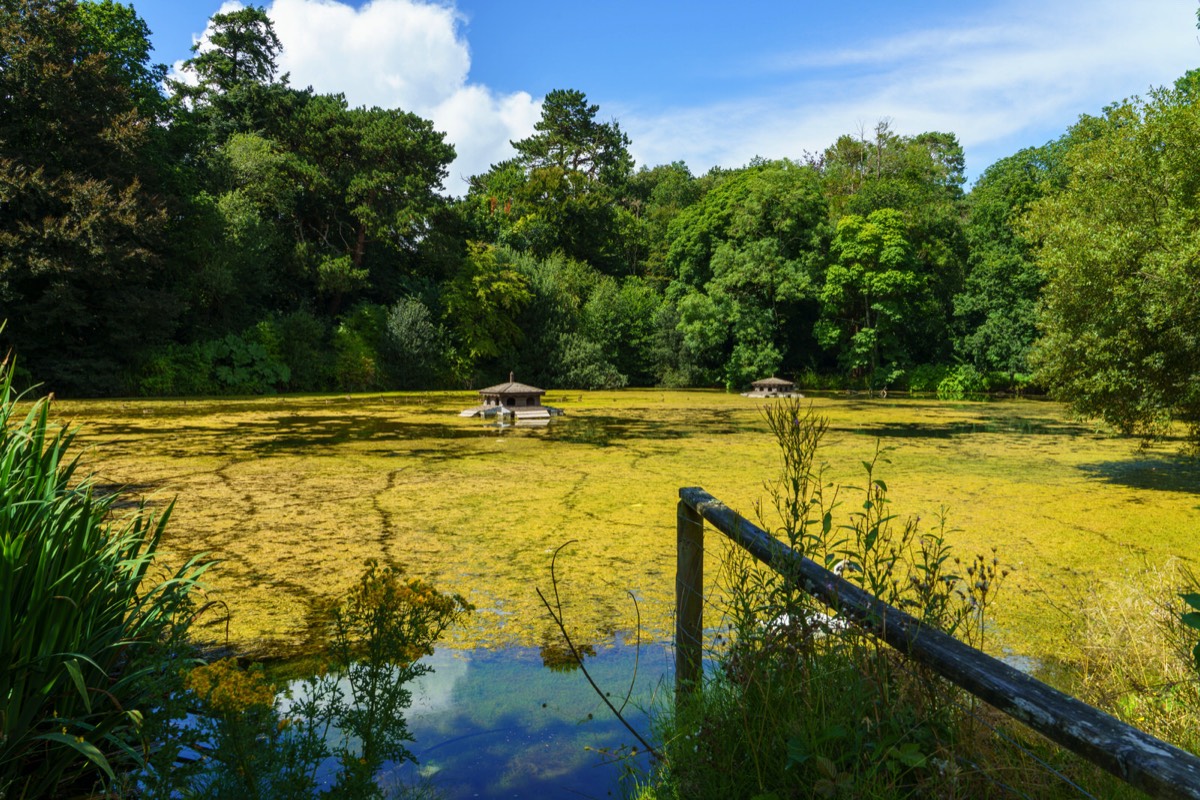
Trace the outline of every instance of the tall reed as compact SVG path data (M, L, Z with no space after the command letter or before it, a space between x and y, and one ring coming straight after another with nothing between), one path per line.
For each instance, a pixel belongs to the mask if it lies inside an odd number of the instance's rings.
M89 477L78 478L79 457L68 454L75 432L50 424L50 397L38 399L22 414L23 397L14 391L12 363L7 359L0 366L0 701L0 797L51 797L113 782L119 773L142 763L151 746L143 735L145 718L161 702L159 678L169 669L171 645L180 642L192 611L192 592L207 565L196 558L169 575L156 569L156 552L171 511L155 513L140 505L122 516L116 511L120 494L101 495Z

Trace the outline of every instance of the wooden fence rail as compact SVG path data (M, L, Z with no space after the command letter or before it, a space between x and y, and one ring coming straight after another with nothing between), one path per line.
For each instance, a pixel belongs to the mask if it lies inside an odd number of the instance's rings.
M682 697L701 679L703 576L703 529L705 520L760 561L776 569L785 564L790 574L798 574L805 590L917 662L1036 731L1153 797L1200 800L1200 758L1140 731L993 658L887 604L801 555L698 488L679 489L676 654L676 690Z

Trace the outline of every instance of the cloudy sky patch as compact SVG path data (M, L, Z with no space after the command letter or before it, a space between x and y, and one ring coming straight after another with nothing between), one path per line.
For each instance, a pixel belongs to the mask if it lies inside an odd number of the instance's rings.
M1194 0L1083 0L899 4L865 0L850 7L765 0L745 0L737 5L697 0L687 6L614 0L604 8L546 0L428 2L424 0L273 0L266 7L284 47L279 65L295 85L344 94L352 105L399 107L432 119L458 150L446 187L454 195L465 191L465 178L512 154L508 141L528 136L540 114L540 99L552 88L578 88L629 133L639 165L684 160L698 175L713 166L737 167L753 156L797 158L824 149L841 134L873 129L877 120L888 119L896 132L951 131L964 143L971 177L998 158L1057 137L1083 113L1097 113L1110 102L1168 83L1200 62ZM150 23L161 60L181 61L192 38L166 44L168 32L187 24L196 35L197 5L210 14L222 7L219 2L171 3L135 3ZM190 6L188 21L165 5Z

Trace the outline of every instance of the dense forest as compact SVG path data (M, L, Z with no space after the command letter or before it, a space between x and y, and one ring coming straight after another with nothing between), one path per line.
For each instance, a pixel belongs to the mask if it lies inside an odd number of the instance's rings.
M578 90L550 91L533 134L513 144L515 156L472 178L465 198L448 198L443 183L455 151L431 122L399 109L352 108L343 96L294 87L275 68L281 45L264 10L253 7L214 16L210 45L187 62L195 82L176 82L150 60L149 31L132 7L111 1L0 0L0 316L8 321L0 336L28 380L62 396L243 394L264 392L471 387L509 373L546 387L740 386L770 373L796 377L805 385L956 391L1045 387L1127 431L1154 433L1173 420L1200 422L1200 92L1200 72L1192 71L1170 86L1084 116L1058 139L999 160L965 192L963 149L952 132L898 133L887 123L841 136L822 151L694 175L683 162L635 168L627 135Z

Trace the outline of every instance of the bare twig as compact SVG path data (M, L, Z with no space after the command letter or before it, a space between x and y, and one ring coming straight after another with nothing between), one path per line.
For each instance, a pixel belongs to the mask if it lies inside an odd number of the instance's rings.
M621 711L616 708L597 684L588 671L579 652L568 634L564 624L555 566L559 551L578 540L569 540L558 547L552 556L551 569L552 587L556 603L552 606L540 589L535 587L536 592L559 629L561 634L578 666L593 689L627 730L631 733L654 758L660 761L664 760L661 753L646 741L630 723L626 720Z

